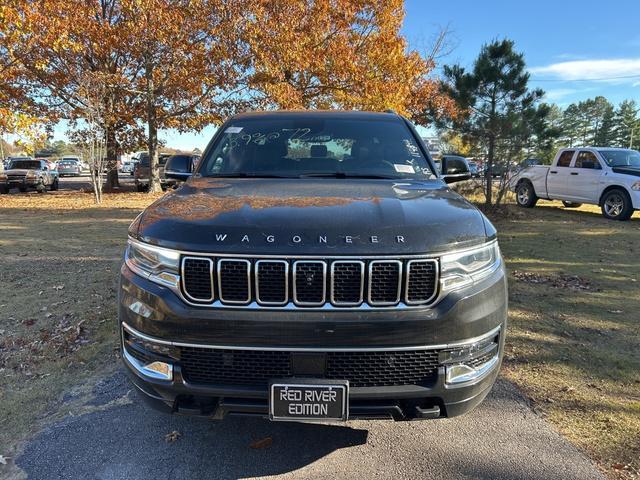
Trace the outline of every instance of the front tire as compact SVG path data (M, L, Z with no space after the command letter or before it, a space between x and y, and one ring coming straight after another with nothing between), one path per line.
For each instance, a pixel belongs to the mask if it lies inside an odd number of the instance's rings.
M577 208L583 205L582 204L582 203L573 202L567 201L562 201L563 204L565 208Z
M536 194L532 184L528 181L524 181L519 183L516 189L516 199L517 203L520 207L527 208L532 208L537 204L538 198Z
M50 187L50 190L53 191L57 191L59 187L59 181L56 177L52 183Z
M602 213L604 217L612 220L625 221L631 217L633 213L633 206L630 198L627 192L621 189L612 189L604 194L601 204Z

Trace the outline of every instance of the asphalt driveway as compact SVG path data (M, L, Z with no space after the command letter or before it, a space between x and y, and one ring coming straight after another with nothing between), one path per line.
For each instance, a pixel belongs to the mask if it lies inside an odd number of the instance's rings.
M87 404L93 411L75 416L71 407L75 404L73 394L68 395L69 414L41 432L27 444L15 463L31 479L153 479L246 478L276 476L288 478L399 478L444 479L602 479L590 461L556 433L540 418L531 411L515 388L505 381L499 381L490 397L475 411L463 417L434 421L404 423L356 421L341 425L292 424L276 423L250 418L229 418L222 422L165 415L150 410L139 402L123 373L119 372L95 386L92 399ZM173 442L167 442L165 436L175 430L181 435ZM250 448L253 443L265 439L262 448Z

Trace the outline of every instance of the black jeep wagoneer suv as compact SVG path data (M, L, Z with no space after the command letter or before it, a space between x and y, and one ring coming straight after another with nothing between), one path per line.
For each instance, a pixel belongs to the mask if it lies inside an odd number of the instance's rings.
M137 390L153 405L168 412L221 418L227 414L259 415L275 420L344 420L352 418L422 419L460 415L476 406L490 391L501 364L507 316L507 284L494 226L477 209L447 187L447 183L470 177L465 160L456 158L438 172L414 126L395 113L309 112L256 112L234 116L219 128L188 182L148 207L131 225L119 289L119 321L123 358ZM191 173L168 170L167 177L184 178Z

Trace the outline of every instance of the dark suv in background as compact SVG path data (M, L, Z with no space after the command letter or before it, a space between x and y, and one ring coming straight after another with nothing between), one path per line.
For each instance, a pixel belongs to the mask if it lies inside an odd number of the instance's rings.
M271 112L236 115L219 128L188 182L148 207L131 225L120 278L118 315L124 363L138 392L154 406L168 412L221 418L227 414L259 415L275 420L343 420L357 418L427 419L459 415L472 409L488 394L496 378L502 358L507 316L507 283L494 227L479 210L449 188L446 183L470 178L466 161L448 159L440 176L412 123L393 113L347 112Z

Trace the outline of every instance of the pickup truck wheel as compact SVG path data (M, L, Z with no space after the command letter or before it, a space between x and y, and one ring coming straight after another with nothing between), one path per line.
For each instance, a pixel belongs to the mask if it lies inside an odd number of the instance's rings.
M27 187L23 186L19 186L21 187L18 187L20 192L24 193L25 192L27 191Z
M0 194L8 194L9 192L9 188L7 186L3 186L1 187L0 188Z
M582 204L582 203L571 202L567 201L562 201L564 207L569 208L577 208L583 205Z
M518 205L525 208L531 208L535 206L538 200L533 187L531 183L527 181L523 181L517 186L516 191L516 200Z
M57 191L59 187L59 180L56 178L55 178L50 187L50 190L53 191Z
M603 216L609 219L623 221L625 221L629 219L633 213L633 208L630 197L625 191L618 189L614 189L605 193L604 197L602 199L602 203L601 207Z

